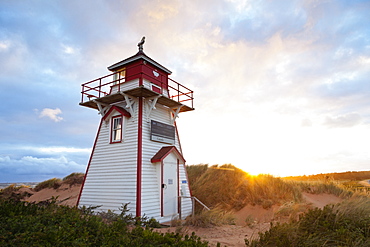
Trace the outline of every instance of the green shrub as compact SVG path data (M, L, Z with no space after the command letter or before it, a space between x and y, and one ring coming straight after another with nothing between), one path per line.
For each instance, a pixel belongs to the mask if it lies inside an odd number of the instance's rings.
M0 246L208 246L207 242L202 241L193 233L191 236L172 233L158 233L147 227L137 226L133 225L128 227L127 222L122 219L120 215L117 219L106 224L101 217L92 213L91 209L85 208L81 209L64 206L59 206L53 203L43 206L31 203L0 199Z
M35 186L34 190L37 192L43 189L48 188L58 189L61 185L62 184L62 180L57 178L54 178L41 182Z
M295 221L288 223L272 225L269 231L263 233L259 233L259 239L251 241L247 246L275 246L279 247L300 246L304 247L313 246L370 246L370 199L366 197L355 197L336 205L328 205L322 209L316 208L310 210L299 219L299 221Z

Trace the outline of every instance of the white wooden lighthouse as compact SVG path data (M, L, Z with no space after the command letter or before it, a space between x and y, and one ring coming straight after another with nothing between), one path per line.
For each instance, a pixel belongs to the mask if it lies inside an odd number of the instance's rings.
M92 81L82 84L82 99L80 105L98 110L101 120L96 137L77 204L81 206L100 206L99 210L103 211L112 210L117 211L124 204L128 203L129 212L138 217L145 215L154 218L161 222L165 222L177 217L184 218L192 213L192 204L185 164L175 120L179 113L193 110L193 91L169 78L171 71L147 56L143 51L144 38L139 44L139 52L133 56L107 67L112 73Z

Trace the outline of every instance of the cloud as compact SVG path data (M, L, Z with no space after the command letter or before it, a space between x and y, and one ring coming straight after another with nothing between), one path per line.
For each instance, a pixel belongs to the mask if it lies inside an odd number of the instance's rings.
M267 40L275 33L279 32L285 37L295 35L303 31L307 22L307 11L305 6L289 1L252 1L247 3L238 1L240 2L237 4L229 4L228 9L230 12L223 24L223 29L225 29L227 39L238 40L244 40L255 43L263 42ZM280 13L279 15L273 14L276 11Z
M31 156L25 156L18 159L11 158L10 156L4 156L0 158L0 168L1 172L0 177L0 181L5 182L22 181L18 179L23 179L23 181L39 181L46 176L52 176L63 177L73 172L85 172L85 165L80 165L73 161L67 159L65 156L55 157L40 158Z
M76 49L73 48L73 47L66 45L62 44L63 50L66 54L72 54L76 53Z
M83 148L65 147L60 147L53 146L49 147L24 147L21 149L26 150L31 150L40 153L46 153L50 154L61 153L90 153L91 151L91 149L87 148Z
M348 114L342 115L331 117L333 116L327 116L324 122L324 125L330 128L345 128L352 127L361 123L362 122L362 118L360 114L356 113L350 113Z
M63 118L57 115L62 114L62 111L58 108L52 109L48 108L44 108L39 115L40 118L47 117L56 122L59 122L63 120Z
M0 41L0 52L5 51L9 48L10 44L11 43L7 40L3 41Z
M302 127L311 127L312 125L312 121L310 119L306 118L304 119L302 119L301 124Z

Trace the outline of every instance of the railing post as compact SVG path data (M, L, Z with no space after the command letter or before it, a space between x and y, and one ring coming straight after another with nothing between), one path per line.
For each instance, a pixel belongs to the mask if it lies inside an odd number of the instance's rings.
M84 95L84 84L82 84L81 98L81 103L83 103Z
M179 87L180 89L180 85L181 84L177 83L178 89L178 93L177 91L178 95L178 102L180 102L180 98L179 100L180 95L180 91Z
M194 197L191 197L192 201L192 214L194 217L195 213L195 202Z
M101 79L99 79L99 95L98 93L100 99L101 95Z
M120 90L121 78L121 72L115 72L118 73L118 92L122 91ZM113 75L113 81L114 79L114 78L117 76Z
M193 103L193 91L191 91L191 102L192 108L194 108Z
M179 205L178 209L179 213L178 211L179 215L179 219L181 220L182 216L182 209L181 211L182 207L182 199L179 195L178 198L178 203Z

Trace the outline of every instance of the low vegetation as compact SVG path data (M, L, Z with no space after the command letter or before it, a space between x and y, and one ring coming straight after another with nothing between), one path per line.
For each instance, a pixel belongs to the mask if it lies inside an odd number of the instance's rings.
M64 184L68 184L69 186L80 185L83 183L84 175L84 173L71 173L71 174L67 176L62 179L56 178L54 178L38 183L33 189L28 186L23 185L19 186L12 184L7 187L3 189L0 189L0 198L6 199L10 199L19 200L24 199L32 195L32 192L36 192L40 191L44 189L57 189ZM24 188L28 188L28 190L20 190Z
M84 177L84 173L71 173L71 174L63 178L63 183L66 183L70 185L71 186L75 185L79 185L83 183Z
M273 204L282 203L289 201L300 202L302 199L301 188L294 183L268 175L263 175L253 176L231 165L213 166L205 169L204 165L198 166L187 166L189 181L194 178L194 183L190 183L191 190L194 196L210 207L217 207L228 210L239 210L248 204L255 205L261 205L265 208L270 208ZM194 174L196 170L201 174Z
M293 183L297 185L301 188L302 191L307 192L313 194L324 194L322 193L332 194L345 199L350 197L355 193L347 187L342 184L342 183L334 181L295 181L291 183Z
M258 205L266 209L274 207L274 221L268 231L259 233L259 238L252 240L245 240L247 246L370 246L370 188L358 181L368 179L366 172L358 173L323 174L312 176L281 178L265 175L253 176L231 165L212 166L202 165L186 166L192 194L209 207L209 211L196 203L196 214L187 218L185 222L178 220L180 228L185 226L211 227L235 223L234 213L247 205ZM20 201L29 196L30 188L26 189L22 186L11 185L0 191L0 246L32 246L36 243L41 246L115 246L208 246L207 242L203 242L195 235L185 235L178 231L174 233L157 233L151 228L160 226L157 221L145 217L136 218L127 213L127 205L122 206L120 215L109 211L93 214L91 208L82 208L58 206L55 198L37 204ZM303 200L303 192L313 194L332 194L344 199L343 203L324 207L323 209L313 208ZM32 191L38 191L48 188L58 189L61 185L66 184L70 186L83 184L84 173L73 173L62 179L53 178L38 184ZM254 227L256 222L252 215L245 219L245 226ZM340 177L344 180L335 180Z
M83 182L84 177L84 173L71 173L71 174L67 176L62 179L56 178L54 178L41 182L35 186L34 191L38 192L39 191L48 188L54 189L58 189L63 183L68 184L71 186L76 185L82 184Z
M370 171L361 171L357 172L353 171L347 171L349 172L333 173L321 174L311 175L305 176L307 175L301 176L291 176L285 178L287 179L299 181L359 181L363 180L368 179L370 178Z
M40 183L35 186L34 191L38 192L39 191L43 189L49 188L54 189L58 189L62 184L62 180L58 178L54 178L47 180Z
M55 200L48 203L36 204L12 200L8 200L0 199L0 246L208 246L207 242L202 241L194 234L184 236L177 233L159 233L152 230L148 225L153 224L153 220L138 219L126 214L124 209L121 214L103 218L98 215L93 215L91 210L85 208L79 209L75 207L60 206L55 203Z
M225 225L234 225L235 223L235 217L233 213L220 208L213 208L215 209L201 211L194 215L187 217L186 222L185 220L185 225L189 225L198 227L202 227L206 228L211 227Z
M300 181L298 177L292 178L278 178L268 175L253 176L231 165L215 166L207 167L203 165L187 167L189 179L194 182L190 184L193 195L199 199L208 206L221 212L237 211L247 205L259 205L267 209L274 205L280 206L275 210L276 223L272 223L270 230L259 233L259 238L252 240L245 240L247 246L342 246L370 246L370 209L369 188L360 184L360 180L369 179L368 173L349 173L314 176L309 178L305 177ZM345 200L341 203L336 205L330 205L323 208L313 208L303 200L303 192L313 194L333 194ZM218 225L212 222L211 212L203 210L199 206L197 214L187 220L188 224L203 226L211 226ZM246 218L246 225L253 227L256 220L251 216ZM340 177L352 180L334 180ZM226 220L223 224L233 224ZM218 213L218 218L223 214Z
M12 199L19 200L26 197L32 195L27 192L20 192L18 191L22 188L24 188L27 186L17 186L13 184L1 190L0 191L0 198L8 199Z
M311 193L330 193L346 198L350 196L355 193L360 193L370 195L370 187L362 185L359 181L364 181L368 182L370 178L370 171L351 172L347 171L349 172L335 173L321 174L305 176L299 176L285 177L284 180L295 181L307 188L304 189L312 189Z
M186 170L188 175L189 183L191 185L193 185L208 169L208 165L206 164L200 164L198 165L191 165L186 166Z
M246 245L254 247L271 246L279 247L296 246L304 247L325 246L370 246L370 198L362 196L356 196L337 205L328 205L322 209L316 208L310 210L297 221L293 221L288 223L278 224L273 224L269 230L263 233L259 233L259 239L250 242L246 239Z

